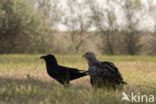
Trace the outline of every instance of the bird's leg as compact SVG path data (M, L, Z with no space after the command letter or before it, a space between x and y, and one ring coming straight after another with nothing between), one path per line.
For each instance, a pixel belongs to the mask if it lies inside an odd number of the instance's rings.
M64 88L68 88L72 86L71 84L64 84Z

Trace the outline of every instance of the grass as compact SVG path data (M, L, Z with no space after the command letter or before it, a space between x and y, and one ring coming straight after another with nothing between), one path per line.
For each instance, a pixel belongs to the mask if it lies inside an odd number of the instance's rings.
M105 60L114 62L119 69L123 76L124 80L128 82L128 85L126 85L124 90L115 92L101 89L96 90L92 88L89 82L89 76L82 78L78 79L71 82L72 87L68 88L65 88L47 75L45 67L45 62L39 59L40 55L23 55L15 54L13 55L0 55L0 104L121 104L119 103L128 104L132 104L132 102L121 102L122 96L122 91L126 92L128 96L131 96L131 92L134 92L134 94L147 95L154 95L156 98L156 57L150 56L99 56L99 60ZM71 67L79 68L80 69L87 70L88 66L85 60L79 55L57 55L57 57L59 64ZM144 101L140 104L149 104ZM154 103L148 103L151 104L156 104ZM29 75L29 77L26 76ZM140 103L135 103L138 104Z

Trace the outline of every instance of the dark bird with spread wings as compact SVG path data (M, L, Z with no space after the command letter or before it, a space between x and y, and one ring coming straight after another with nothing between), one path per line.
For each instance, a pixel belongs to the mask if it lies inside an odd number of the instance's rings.
M117 88L121 89L121 86L122 88L124 84L128 84L125 82L124 82L121 74L118 69L113 63L109 62L102 62L97 59L95 54L92 52L87 52L82 56L85 57L88 62L89 68L88 70L90 75L90 82L93 87L102 88L106 88L111 89L109 88L116 90Z
M46 64L47 72L49 75L50 76L56 80L60 83L64 85L68 85L70 84L70 80L78 79L78 78L88 75L87 72L88 71L79 70L75 68L71 68L59 65L58 64L56 59L54 55L48 54L50 55L42 56L40 58L45 60Z

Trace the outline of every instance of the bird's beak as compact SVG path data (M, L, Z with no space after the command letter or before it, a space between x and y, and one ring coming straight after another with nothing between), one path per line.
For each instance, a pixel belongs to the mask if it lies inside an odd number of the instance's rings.
M44 56L39 57L42 59L43 59L46 57Z

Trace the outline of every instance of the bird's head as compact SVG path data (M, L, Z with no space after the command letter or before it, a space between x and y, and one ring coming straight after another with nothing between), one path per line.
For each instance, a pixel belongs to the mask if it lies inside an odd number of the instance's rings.
M96 58L96 56L93 52L89 51L88 52L84 52L86 53L82 56L87 59L89 58L93 58L92 57Z
M88 52L84 52L86 53L82 56L85 58L86 58L86 59L90 65L91 64L92 64L97 61L96 56L93 52L89 51Z
M41 56L40 58L46 60L44 61L48 62L52 63L57 64L57 61L54 55L50 54L49 54L45 56Z

